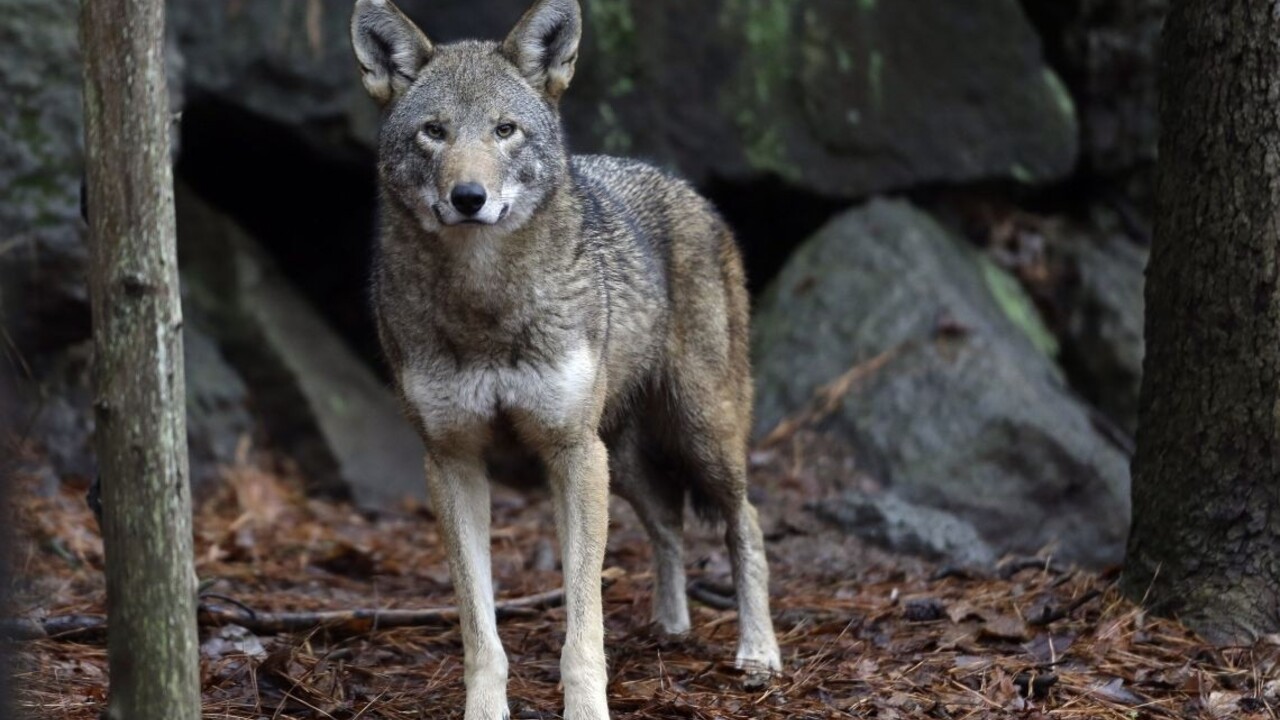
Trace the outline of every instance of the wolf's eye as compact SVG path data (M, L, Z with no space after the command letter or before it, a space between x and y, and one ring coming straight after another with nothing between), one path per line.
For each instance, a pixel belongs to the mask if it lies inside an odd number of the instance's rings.
M445 128L441 123L434 122L428 122L423 125L422 132L429 138L433 140L444 140L446 133Z
M495 128L495 134L498 138L503 139L510 138L514 133L517 127L512 123L502 123Z

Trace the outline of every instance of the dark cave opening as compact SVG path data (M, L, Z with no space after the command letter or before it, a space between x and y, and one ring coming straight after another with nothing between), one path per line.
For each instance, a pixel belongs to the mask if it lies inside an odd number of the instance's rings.
M753 297L758 297L782 268L790 254L819 229L836 213L853 205L852 201L827 198L789 185L777 177L770 176L752 181L729 181L713 178L700 189L713 203L734 230L744 258L749 289Z
M375 368L381 366L375 331L368 307L368 275L375 224L376 190L373 153L352 142L342 146L309 140L294 129L213 98L190 98L181 121L181 154L176 174L206 200L235 220L267 250L281 270L358 355Z

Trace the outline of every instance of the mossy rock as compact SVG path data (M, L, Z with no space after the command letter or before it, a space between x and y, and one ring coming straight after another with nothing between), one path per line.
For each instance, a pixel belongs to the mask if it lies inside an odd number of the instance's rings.
M78 3L73 0L13 0L0 15L0 96L7 107L0 115L0 188L5 188L0 208L0 275L2 321L16 343L27 352L43 353L85 338L88 332L86 269L88 255L80 213L80 184L82 163L81 78L77 34Z
M754 325L753 351L757 384L758 435L805 407L816 390L860 363L889 354L881 366L853 385L837 411L816 429L848 447L862 472L895 497L895 526L926 529L937 511L955 517L958 527L972 527L982 545L956 547L954 533L933 550L959 560L988 552L1032 554L1053 543L1062 558L1099 567L1122 558L1129 514L1128 455L1097 428L1090 408L1065 387L1060 372L1043 345L1047 336L1021 290L964 242L952 236L929 215L902 201L876 200L837 217L798 250L762 298ZM871 539L915 538L899 550L914 551L928 532L880 533ZM865 506L868 500L849 499L853 506Z
M851 197L922 183L1007 178L1030 183L1059 179L1075 167L1078 125L1072 98L1041 57L1039 41L1016 0L896 0L892 2L833 0L583 0L584 39L573 85L562 104L574 149L638 155L678 170L698 183L713 178L748 179L771 174L823 195ZM347 38L349 6L320 3L174 1L169 9L186 57L187 90L298 128L309 140L338 151L352 139L371 147L376 134L377 110L361 88ZM401 0L400 5L438 43L469 37L502 38L526 8L528 0L501 0L479 8L469 0Z

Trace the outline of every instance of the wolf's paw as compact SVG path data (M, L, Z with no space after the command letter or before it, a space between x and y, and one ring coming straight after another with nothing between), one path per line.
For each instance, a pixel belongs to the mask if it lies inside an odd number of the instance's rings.
M670 622L655 618L650 622L649 627L650 632L655 636L664 640L680 641L690 637L690 625L687 619L682 622Z
M780 654L776 645L751 648L740 648L737 655L735 666L743 672L743 686L747 689L756 689L766 686L781 670Z
M747 666L741 668L743 672L741 684L745 690L757 690L767 687L777 674L777 672L760 666Z

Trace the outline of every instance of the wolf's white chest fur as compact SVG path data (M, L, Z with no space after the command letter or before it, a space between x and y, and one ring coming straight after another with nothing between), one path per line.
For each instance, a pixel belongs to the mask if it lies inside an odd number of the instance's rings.
M489 422L502 410L522 411L549 427L557 427L574 421L583 410L596 381L597 361L589 347L582 343L552 362L537 364L523 363L514 367L479 365L456 367L451 360L442 360L426 365L407 366L401 373L400 382L405 396L419 415L428 434Z

